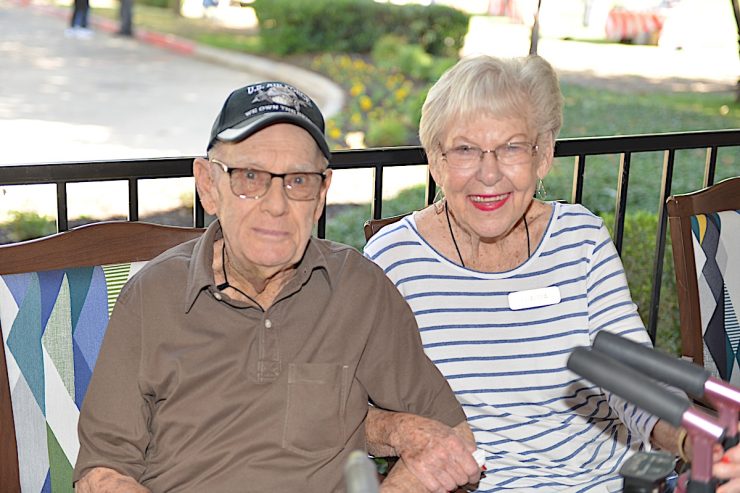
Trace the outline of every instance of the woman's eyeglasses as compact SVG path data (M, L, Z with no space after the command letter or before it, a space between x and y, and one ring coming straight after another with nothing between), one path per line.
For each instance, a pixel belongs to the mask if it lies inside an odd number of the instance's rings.
M527 142L510 142L492 149L484 150L476 146L464 145L457 146L442 152L441 154L451 167L462 169L477 167L483 159L486 153L492 153L500 164L507 165L519 165L529 163L538 150L538 146Z

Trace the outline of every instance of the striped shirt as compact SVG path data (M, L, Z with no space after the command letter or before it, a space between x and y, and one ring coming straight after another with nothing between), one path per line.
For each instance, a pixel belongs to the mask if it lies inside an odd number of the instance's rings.
M586 381L565 367L572 347L590 345L598 330L607 330L645 344L651 344L630 295L621 261L602 220L580 205L552 203L554 210L539 247L527 261L510 271L489 274L464 268L443 257L420 236L412 215L384 228L367 243L364 254L384 269L408 302L416 316L426 353L446 377L464 409L478 445L487 455L487 471L478 491L539 491L597 492L621 490L620 465L635 451L648 444L650 433L657 419ZM560 303L514 310L509 306L509 294L554 286L560 292Z

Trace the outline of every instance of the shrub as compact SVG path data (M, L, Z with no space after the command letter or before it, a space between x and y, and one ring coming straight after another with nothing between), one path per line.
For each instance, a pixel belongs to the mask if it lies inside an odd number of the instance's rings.
M378 67L392 71L396 71L415 79L427 81L430 77L434 63L434 58L424 50L423 46L416 44L408 44L405 38L392 34L381 37L375 44L371 54L373 63Z
M369 147L384 147L405 145L408 141L409 137L409 131L406 125L396 118L386 118L378 120L371 120L368 124L368 131L365 137L365 144Z
M1 225L0 229L4 230L4 235L9 242L17 242L42 237L56 232L56 224L53 218L46 216L41 216L36 212L10 211L11 220Z
M469 20L469 15L461 11L442 5L432 5L428 6L416 5L405 5L400 11L400 23L394 26L393 32L401 35L405 34L410 41L420 44L426 52L436 56L457 57L459 52L463 45L465 36L468 30Z
M630 212L625 219L624 236L621 256L633 300L637 304L639 312L645 326L647 327L650 308L652 281L652 262L654 262L655 244L658 218L656 214L644 211ZM661 288L660 307L657 328L657 337L656 346L672 354L680 355L680 325L675 275L670 235L668 235L665 250ZM609 231L613 234L614 214L601 214Z
M420 45L412 44L401 46L398 52L398 62L397 66L400 72L407 74L414 79L423 80L429 80L432 72L433 64L433 59Z
M371 55L373 63L380 68L399 72L419 81L434 83L447 70L457 62L458 58L448 57L435 57L426 52L420 44L408 44L406 38L392 34L381 37L374 46Z
M256 0L252 5L258 18L263 45L276 54L311 53L324 52L369 53L379 38L387 33L405 36L418 43L429 53L450 56L454 56L462 46L468 27L469 15L449 7L435 5L427 7L416 5L398 5L378 3L371 0Z
M418 122L413 120L417 115L420 104L414 82L395 70L383 69L367 62L359 56L325 54L314 59L310 68L323 73L334 80L341 81L349 96L346 108L327 120L327 136L332 148L345 148L345 139L348 134L356 132L370 133L370 125L378 122L395 120L404 126L404 135L411 140L415 134ZM387 129L390 124L381 124L382 129ZM397 144L409 144L411 141L402 142ZM366 139L366 144L377 145L368 143L370 139Z
M437 57L433 59L433 63L430 69L429 78L429 82L435 82L450 68L458 62L458 58L452 57Z
M373 62L377 67L385 69L393 69L397 67L397 60L399 48L407 43L407 38L393 34L387 34L378 39L375 43L372 49L371 56Z
M418 91L414 97L410 100L408 104L409 106L410 116L415 132L418 132L421 117L422 109L424 103L426 99L428 93L429 87L425 87L424 89Z
M327 222L326 238L352 246L361 251L365 243L363 228L364 222L371 218L370 204L342 206L342 210L335 215L330 215ZM383 202L382 215L386 217L394 216L421 209L425 206L425 185L418 185L400 191L396 196Z

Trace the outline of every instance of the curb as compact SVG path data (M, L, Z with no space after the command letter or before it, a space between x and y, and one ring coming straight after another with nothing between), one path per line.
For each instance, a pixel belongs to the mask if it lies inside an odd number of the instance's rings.
M325 120L340 112L344 104L345 96L344 90L340 86L324 76L315 72L292 65L249 54L234 52L202 45L174 35L135 28L132 39L186 56L191 56L207 62L258 75L268 80L279 80L296 86L311 94L321 109ZM19 7L30 8L44 14L68 19L70 14L68 9L49 5L34 4L31 0L9 0L9 3ZM112 34L118 33L119 28L118 21L90 14L90 24L97 30Z

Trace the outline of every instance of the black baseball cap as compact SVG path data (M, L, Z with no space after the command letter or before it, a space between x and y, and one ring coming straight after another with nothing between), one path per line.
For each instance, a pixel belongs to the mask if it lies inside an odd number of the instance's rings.
M230 142L238 142L273 124L280 123L289 123L299 126L309 132L326 158L330 160L330 151L324 135L324 119L318 107L312 99L296 88L286 83L274 81L254 84L233 91L226 100L213 125L207 149L209 150L217 141Z

